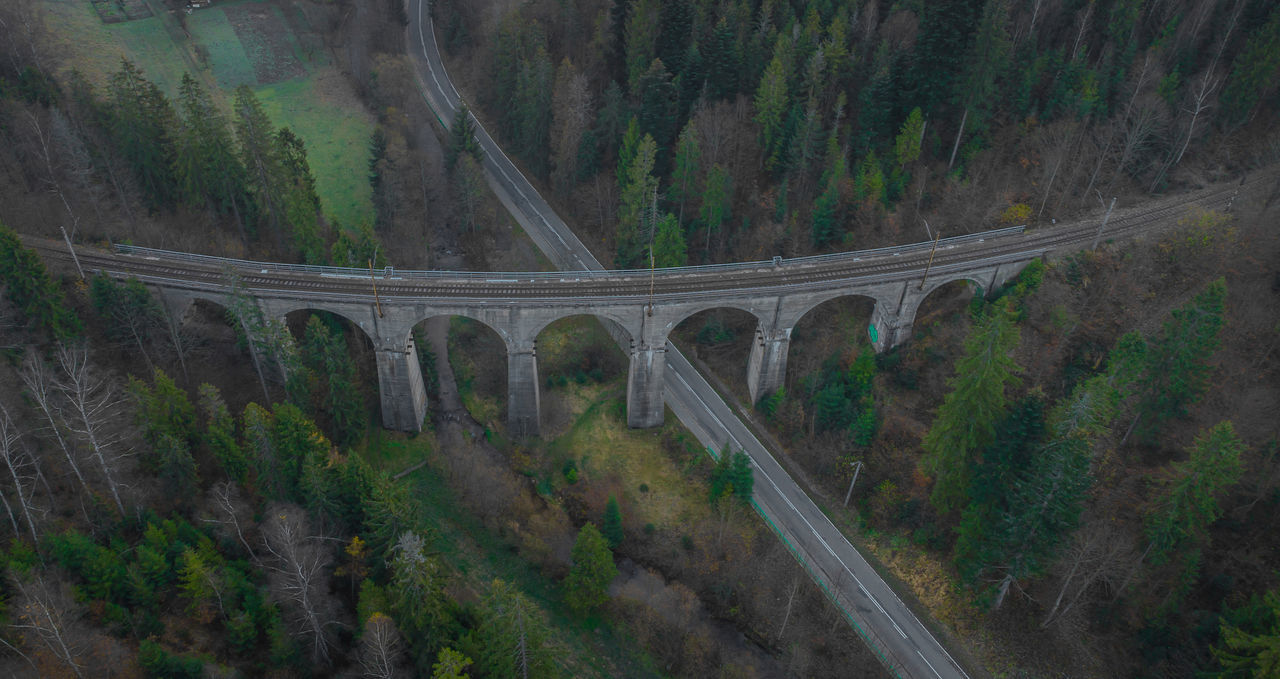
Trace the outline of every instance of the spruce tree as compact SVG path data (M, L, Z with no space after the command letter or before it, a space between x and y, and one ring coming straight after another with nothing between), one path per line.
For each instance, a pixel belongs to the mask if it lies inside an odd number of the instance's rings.
M249 469L249 462L243 449L236 440L234 421L226 404L216 387L204 382L198 388L198 403L206 422L204 440L228 478L237 483L245 483Z
M1211 369L1209 360L1220 344L1219 334L1225 322L1226 284L1222 277L1211 283L1189 303L1171 313L1171 317L1164 323L1160 337L1147 349L1145 370L1139 384L1140 400L1137 409L1149 437L1168 419L1186 416L1188 407L1198 401L1206 390Z
M965 354L956 363L956 374L949 382L951 388L922 443L925 453L921 465L935 480L930 500L940 512L949 513L960 509L965 500L977 454L994 440L996 426L1006 409L1006 387L1017 382L1015 374L1019 369L1011 355L1019 340L1019 332L1006 308L997 306L977 320L965 344Z
M676 217L668 213L659 222L654 240L653 249L654 266L659 268L670 267L679 267L687 265L687 247L682 229Z
M539 679L556 676L555 647L545 614L527 596L511 583L495 579L480 607L481 622L476 634L480 646L477 665L483 676L504 677L519 677L523 679Z
M23 246L14 231L0 221L0 282L3 286L6 299L14 306L31 327L47 333L55 339L71 339L81 334L82 328L81 322L67 306L61 289L47 271L43 262L35 252Z
M779 50L773 58L765 72L756 91L754 102L756 111L755 120L760 126L760 134L761 148L765 158L766 169L774 170L782 159L780 153L782 143L784 118L789 107L787 80L787 70Z
M624 539L621 511L616 497L611 495L608 499L602 520L601 533L607 540L610 549L617 549Z
M651 136L645 135L640 141L628 171L623 190L620 197L618 230L616 242L615 268L630 268L639 264L648 242L649 229L656 227L654 210L658 185L657 179L652 175L656 153L656 144Z
M696 128L691 120L680 133L677 143L671 185L668 192L670 199L679 203L677 217L680 223L684 224L684 207L689 198L696 195L696 179L699 174L699 168L701 152Z
M1147 535L1151 543L1151 563L1160 565L1180 552L1199 548L1208 538L1207 528L1222 514L1218 499L1225 490L1236 483L1243 472L1242 456L1245 450L1230 421L1223 421L1198 436L1191 449L1189 459L1174 465L1172 474L1157 499L1155 509L1147 517Z
M562 584L566 604L579 615L585 615L608 601L608 586L618 573L607 541L593 523L588 522L580 529L571 552L573 566Z

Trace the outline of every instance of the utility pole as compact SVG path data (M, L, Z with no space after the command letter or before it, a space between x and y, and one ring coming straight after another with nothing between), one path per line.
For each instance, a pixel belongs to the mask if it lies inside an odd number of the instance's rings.
M372 287L375 303L375 308L378 314L381 319L384 315L380 305L380 302L376 286L376 279L374 273L372 259L369 259L368 261Z
M1099 241L1105 227L1112 213L1112 211L1116 202L1116 198L1114 196L1111 202L1094 238L1091 250L1096 250ZM1099 195L1100 203L1102 200L1101 195Z
M649 302L647 308L647 315L652 317L653 313L653 301L655 285L655 266L654 245L656 226L656 206L657 190L655 186L651 207L649 219L649 238L650 280Z
M78 260L78 257L73 247L70 239L64 227L60 226L60 230L68 247L68 249L72 257L82 282L84 279L84 273Z
M854 468L854 473L847 491L844 501L844 505L846 508L851 497L851 493L861 468L863 467L862 461L857 461L851 464Z
M940 239L941 232L939 231L935 236L928 263L921 282L918 287L918 290L922 290L925 283L933 261L937 245Z

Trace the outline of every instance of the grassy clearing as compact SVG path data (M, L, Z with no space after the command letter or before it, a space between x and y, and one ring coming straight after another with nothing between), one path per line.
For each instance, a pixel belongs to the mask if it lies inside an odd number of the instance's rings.
M626 381L622 379L599 384L571 385L563 387L572 403L586 406L569 431L548 444L540 456L548 464L546 469L553 487L558 488L568 483L561 471L566 460L573 459L578 467L579 483L594 482L615 486L618 498L637 513L639 522L672 528L689 524L708 515L710 511L703 487L689 478L689 468L701 462L700 452L682 462L665 452L663 442L680 425L670 423L658 430L636 430L627 427L622 395Z
M55 2L47 0L42 5L46 12L50 38L57 54L64 55L63 73L78 69L95 86L105 86L109 75L118 69L122 57L130 59L144 69L148 76L166 93L174 94L187 67L185 50L174 44L166 32L159 17L107 25L102 22L89 2Z
M346 227L373 221L372 189L368 181L369 142L374 128L373 117L355 97L341 74L334 67L325 67L312 72L308 77L257 87L255 92L276 124L290 126L306 143L310 162L325 212Z
M193 74L219 89L212 94L225 107L229 107L234 89L241 84L251 85L276 125L289 126L305 141L325 213L347 227L373 221L372 191L367 180L370 138L375 120L358 99L341 74L327 62L322 50L303 50L303 40L291 31L278 37L305 67L306 75L259 86L252 58L270 59L271 51L255 45L252 55L243 45L222 6L199 10L185 17L191 41L177 44L159 17L108 25L103 24L89 2L59 2L44 0L52 35L59 54L65 55L64 72L76 68L101 89L124 57L131 60L168 95L174 98L184 72L192 71L193 53L199 56L200 69ZM283 30L290 26L276 6L264 3L261 8L276 15ZM224 6L233 9L243 2Z
M206 57L205 63L210 69L218 85L228 94L243 83L255 87L257 83L252 64L224 11L216 8L194 12L187 17L187 25L198 53Z

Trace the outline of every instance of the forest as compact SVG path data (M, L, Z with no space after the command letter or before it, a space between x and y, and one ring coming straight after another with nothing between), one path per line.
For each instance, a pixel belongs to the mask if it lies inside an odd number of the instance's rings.
M371 346L356 327L323 312L267 320L234 285L222 306L198 304L177 321L144 284L47 269L17 234L317 264L518 270L541 266L486 185L469 117L443 128L417 95L401 2L265 2L305 17L374 125L365 150L371 219L344 224L328 213L314 143L270 114L259 90L225 86L211 60L166 84L127 57L92 71L50 49L45 2L22 0L0 6L0 339L0 499L3 505L0 664L13 676L192 676L842 676L882 672L873 654L749 506L752 476L744 457L701 449L674 419L655 433L624 428L625 359L592 320L564 320L539 339L546 441L515 441L505 432L500 338L475 321L432 319L414 330L432 406L426 431L412 438L379 430ZM1280 289L1275 180L1223 211L1184 209L1160 234L1033 263L1001 291L949 285L927 299L907 345L878 356L865 340L869 306L855 299L826 303L795 327L785 387L750 404L742 371L756 319L730 309L705 312L679 325L671 337L745 407L790 471L919 613L932 617L973 676L1274 677L1280 610L1277 552ZM477 116L603 261L629 268L804 255L914 241L1005 225L1039 227L1100 214L1114 197L1126 206L1268 171L1280 158L1280 9L1266 1L1007 0L887 3L834 0L537 0L521 3L436 0L430 7L452 77ZM862 474L842 507L856 461Z

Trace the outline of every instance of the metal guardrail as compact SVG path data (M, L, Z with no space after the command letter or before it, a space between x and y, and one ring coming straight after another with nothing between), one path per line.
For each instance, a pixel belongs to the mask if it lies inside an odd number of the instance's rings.
M267 273L295 273L321 276L369 278L371 271L365 268L310 265L255 261L165 250L117 243L114 248L119 254L164 261L181 261ZM850 261L922 251L933 246L933 240L903 245L785 259L780 257L770 260L656 269L656 273L665 276L695 275L702 273L722 273L766 267L795 268L846 260ZM599 279L646 276L650 273L648 269L558 272L482 272L426 270L403 270L388 266L371 272L386 278L436 280L471 280L489 282L528 280ZM1019 234L1026 230L1024 225L940 239L938 248L951 247Z

